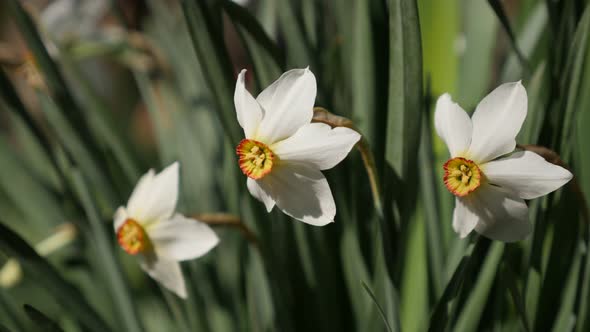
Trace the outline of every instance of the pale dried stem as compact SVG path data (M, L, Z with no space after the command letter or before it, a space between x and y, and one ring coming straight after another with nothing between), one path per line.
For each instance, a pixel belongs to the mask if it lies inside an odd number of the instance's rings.
M517 148L533 152L543 157L546 161L556 165L560 166L569 170L573 175L573 172L555 151L549 149L545 147L536 145L523 145L517 144ZM576 195L579 204L582 208L582 216L585 222L588 223L590 222L590 213L587 205L587 201L583 192L575 176L574 176L568 184L572 192Z
M195 214L191 216L193 218L207 224L211 226L222 226L235 228L239 230L247 241L258 248L258 241L256 235L243 223L239 217L228 213L206 213L202 214Z
M375 208L378 214L382 217L383 213L381 201L381 190L379 185L378 178L374 157L369 145L369 144L364 135L361 134L361 138L356 146L360 152L363 163L367 173L372 194ZM319 107L315 107L312 122L316 122L328 124L332 127L346 127L361 133L354 125L354 124L350 119L340 116L335 115L323 108Z

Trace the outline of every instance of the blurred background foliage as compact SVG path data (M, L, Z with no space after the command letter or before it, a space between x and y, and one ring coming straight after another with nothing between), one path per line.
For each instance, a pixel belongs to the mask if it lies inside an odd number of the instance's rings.
M5 0L0 3L0 179L0 331L466 331L590 331L590 267L587 195L590 191L590 43L590 8L586 0L342 0L256 0L235 2L202 0ZM232 101L237 71L247 67L250 91L258 93L287 69L310 66L319 81L316 105L351 119L365 136L373 152L382 200L375 204L359 152L353 151L345 162L326 172L338 207L336 223L318 229L291 220L276 210L269 214L245 189L245 177L239 173L233 149L241 137ZM522 79L529 96L528 116L517 141L521 144L538 144L555 151L575 175L575 180L558 192L529 203L535 233L524 241L512 244L492 243L476 236L460 241L451 228L453 198L442 185L442 165L449 155L432 130L432 103L446 91L469 112L497 84ZM181 165L180 211L210 219L221 239L220 245L202 259L182 263L190 297L184 302L146 277L134 260L117 247L112 228L113 209L125 203L138 177L150 168L160 169L177 159Z

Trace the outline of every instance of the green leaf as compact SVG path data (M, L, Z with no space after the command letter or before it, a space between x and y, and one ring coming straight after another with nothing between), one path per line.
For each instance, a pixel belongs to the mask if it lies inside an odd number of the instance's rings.
M310 41L306 38L305 31L302 22L298 20L300 16L296 9L296 3L289 0L277 0L278 22L285 40L287 52L287 68L291 68L295 67L302 68L310 66L313 72L315 69L316 64L314 61L313 52Z
M134 331L138 332L143 330L128 288L121 273L121 266L116 260L112 245L112 241L107 240L114 237L114 232L109 238L104 227L111 224L106 224L102 221L92 197L88 189L88 184L84 179L79 171L75 169L71 169L68 173L71 174L71 185L78 197L85 211L90 227L90 231L87 235L93 241L89 242L95 247L100 265L99 270L104 273L103 277L111 296L114 307L113 309L119 317L119 323L123 326L126 331Z
M437 302L431 315L428 331L430 332L439 331L445 331L449 320L449 310L451 302L453 301L461 289L462 285L467 273L472 270L474 263L485 254L489 240L479 237L478 238L469 255L464 255L458 263L457 266L445 288L441 297Z
M261 91L279 77L284 67L284 56L278 47L265 32L262 27L258 22L247 10L230 0L225 0L223 3L225 12L231 17L236 28L242 39L243 43L247 50L253 64L258 91Z
M230 0L224 0L223 5L224 11L229 15L233 22L244 28L257 44L258 44L269 54L279 67L284 67L284 51L276 45L276 44L267 34L262 26L254 16L253 16L243 7Z
M53 162L53 166L58 169L57 165L53 156L51 144L49 139L43 130L27 110L3 70L0 69L0 96L14 113L22 120L41 146L49 159Z
M516 308L519 315L525 331L530 332L530 325L525 305L525 301L517 285L518 277L513 273L511 269L508 265L504 265L500 277L508 286L514 305Z
M366 292L370 297L377 308L382 319L386 327L388 332L393 332L393 330L389 323L386 315L383 309L379 303L378 302L374 294L368 285L362 280L361 281L362 286Z
M419 151L419 164L422 165L419 172L420 180L420 191L424 207L424 211L426 242L428 253L428 273L433 285L435 299L442 295L444 284L444 279L445 249L441 227L440 210L438 190L435 180L435 173L433 167L435 163L434 153L432 145L432 130L430 124L431 122L429 117L425 116L423 121L422 134Z
M48 86L54 99L61 107L63 114L70 124L75 124L74 128L85 146L94 153L98 154L99 149L91 137L89 128L83 113L76 103L66 84L66 82L44 44L31 18L23 8L18 0L11 0L6 2L10 11L20 30L31 52L34 56L35 62L38 66L44 77L44 81Z
M493 74L491 69L494 58L494 50L497 39L497 21L493 11L487 3L483 1L468 1L463 2L462 15L464 28L462 29L464 34L465 49L461 57L458 76L456 99L457 103L468 110L473 108L487 93L489 88L489 83ZM433 18L438 18L437 22L444 21L436 27L441 29L448 24L446 17L440 17L437 12ZM428 56L438 58L438 51L431 49ZM449 40L445 46L450 52L453 47L447 47L457 40ZM441 91L434 88L434 93L438 95L448 90ZM432 77L433 82L442 78ZM445 6L445 3L439 2L438 6Z
M192 41L204 76L209 84L220 114L220 118L228 138L237 144L242 136L236 117L233 102L233 94L234 76L232 72L232 66L223 42L223 37L219 27L215 25L214 19L219 18L221 12L209 10L205 1L183 0L182 5L183 12L187 23Z
M95 154L84 145L73 126L64 117L59 106L48 96L42 93L38 93L39 102L41 107L47 118L49 124L57 136L57 138L69 157L81 168L89 179L91 186L100 196L101 207L110 212L114 210L114 202L117 197L110 185L111 179L105 176L104 171L97 159L98 155Z
M58 273L54 267L36 253L34 249L30 246L20 237L0 221L0 250L19 261L26 277L32 279L40 286L46 289L64 309L74 316L90 331L102 332L111 330L103 320L88 303L79 290L67 281Z
M562 122L559 128L561 135L559 143L560 152L561 158L568 161L571 151L573 134L574 132L574 120L578 110L577 105L580 94L586 94L579 89L583 79L588 79L584 76L584 68L587 57L590 34L590 6L586 6L582 17L576 29L571 47L571 53L567 60L566 67L568 71L569 75L564 75L562 84L566 85L565 109ZM590 65L586 62L586 66Z
M273 328L274 324L275 310L273 303L271 290L264 268L262 259L256 251L251 251L247 266L246 277L246 288L248 304L248 308L250 315L250 321L252 325L252 329L258 331L267 331Z
M361 330L366 318L367 309L370 307L370 300L363 295L362 287L359 283L360 280L369 280L370 276L365 263L358 240L356 230L351 226L347 226L343 233L340 248L340 253L343 269L343 276L348 289L349 297L354 300L351 302L352 310L357 322L357 330Z
M404 209L411 206L415 197L417 178L417 155L416 151L419 145L423 94L422 85L422 58L420 30L417 6L415 0L392 0L389 7L390 39L389 49L390 53L389 82L389 96L385 161L390 164L403 183L404 195L404 201L402 205ZM393 180L385 178L386 187L385 191L392 191ZM408 217L410 212L405 210L404 216Z
M473 331L477 330L493 284L504 249L504 244L500 242L494 242L491 246L484 261L483 265L478 274L477 280L473 289L469 290L469 295L465 303L462 307L461 312L453 331Z
M37 326L37 327L43 331L52 332L63 332L60 326L40 311L29 305L25 303L24 310L28 316Z
M517 137L517 141L522 144L534 144L538 141L541 131L547 107L546 106L549 96L546 92L548 89L548 82L545 62L542 62L536 69L527 85L528 105L528 112L522 128Z
M582 298L586 298L588 294L583 294L580 292L581 288L579 283L582 278L582 265L585 251L587 250L584 245L580 244L576 250L574 259L568 274L567 279L564 284L564 288L563 297L561 301L552 331L554 332L569 331L573 331L573 328L581 317L577 316L575 308L578 302Z
M417 212L417 215L413 217L406 233L407 239L404 251L404 266L402 270L402 280L400 288L400 310L402 326L402 330L407 331L418 331L424 329L427 321L428 313L429 291L428 270L427 266L428 262L428 257L425 230L425 222L420 212Z
M517 43L516 39L515 34L512 29L507 15L503 8L502 3L498 0L488 0L488 2L493 9L509 37L512 47L520 62L523 67L527 68L528 64L527 60L521 51Z

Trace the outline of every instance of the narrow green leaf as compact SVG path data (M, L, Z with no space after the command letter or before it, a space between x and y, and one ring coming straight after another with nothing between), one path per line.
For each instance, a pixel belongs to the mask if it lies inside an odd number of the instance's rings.
M416 191L417 175L417 155L416 150L419 145L423 94L422 85L422 56L420 30L417 6L415 0L392 0L389 7L390 39L389 96L385 161L391 165L404 184L404 208L412 205ZM394 181L390 179L385 179L386 191L394 190L392 186Z
M83 325L90 331L102 332L111 330L103 320L88 303L79 290L67 281L58 273L54 267L36 253L34 249L30 246L20 237L0 221L0 250L4 251L7 255L11 256L18 260L22 267L26 277L35 280L36 283L47 290L55 299L59 303L74 316L78 318Z
M2 69L0 69L0 96L14 113L24 122L43 149L47 156L53 163L56 169L59 169L53 157L52 149L50 141L45 133L27 110L7 77Z
M106 224L102 221L92 197L88 189L88 184L77 169L73 169L67 173L71 174L72 187L78 196L87 216L91 232L88 236L92 239L91 243L95 246L101 266L100 269L104 274L105 282L108 286L113 301L114 309L119 318L119 321L126 331L134 331L138 332L143 330L133 302L130 295L126 284L121 273L121 267L116 260L114 251L105 229ZM114 238L114 234L110 238Z
M300 68L310 66L312 67L312 71L315 70L316 63L314 62L313 51L311 45L304 32L303 24L297 19L301 16L296 12L296 3L289 0L279 0L277 1L278 22L285 40L287 52L287 68L298 67Z
M351 304L354 315L358 324L357 330L360 330L363 325L366 318L367 309L370 307L370 300L362 295L363 291L361 286L358 280L369 280L370 276L360 248L355 229L351 226L347 226L342 236L340 251L340 255L342 262L344 277L350 298L355 299Z
M510 39L511 45L523 67L528 68L528 62L527 60L521 51L516 39L515 34L512 29L507 15L503 8L502 3L498 0L488 0L488 2L493 9Z
M517 285L518 277L513 273L511 269L508 265L504 265L500 278L507 284L514 304L520 317L521 321L526 332L530 332L530 325L528 317L524 299Z
M471 109L487 94L489 87L489 83L493 74L491 69L494 58L494 50L497 39L497 20L493 11L487 3L483 1L464 1L462 4L463 31L465 39L464 42L465 49L458 64L459 68L456 95L450 91L441 91L434 89L435 94L439 94L444 92L451 92L454 98L457 95L456 101L466 109ZM438 25L447 25L447 17L440 17L436 11L433 19L438 18L437 22L443 21ZM438 51L431 48L429 56L431 57L438 58ZM447 3L437 2L439 6L445 7ZM446 47L452 45L451 41L447 41ZM432 77L434 82L442 78ZM452 37L457 38L455 33ZM436 74L432 72L432 76ZM456 42L456 39L451 40Z
M59 325L37 309L27 304L24 305L24 310L28 316L37 326L37 327L43 331L50 332L64 332Z
M83 113L76 103L75 100L67 87L66 82L44 44L42 39L31 18L23 8L18 0L11 0L6 2L10 11L20 30L29 48L34 56L35 61L44 77L44 82L48 85L53 97L61 107L64 115L70 123L75 124L77 133L85 146L96 154L100 151L91 137L89 128Z
M579 281L581 279L583 258L584 258L583 251L587 251L584 245L579 245L574 258L566 280L562 299L558 311L552 331L555 332L568 331L572 331L577 321L581 318L576 316L575 307L577 302L580 297L585 298L588 294L580 294Z
M549 96L546 92L548 89L548 81L546 73L546 67L545 62L542 62L536 69L526 87L527 89L528 101L528 110L526 118L522 128L517 137L517 142L524 144L536 144L540 135L547 107L546 106Z
M577 110L579 96L585 92L580 91L580 86L584 78L584 68L588 53L590 34L590 6L587 5L581 18L573 38L570 55L567 60L566 67L568 71L569 75L564 75L562 84L567 85L565 104L565 109L559 129L562 137L556 136L560 145L554 144L560 147L560 155L564 160L568 160L571 152L573 134L574 132L574 121ZM586 66L590 65L586 62Z
M419 151L419 164L421 165L419 174L420 178L420 190L424 208L426 243L428 250L428 263L429 275L433 285L435 299L442 295L444 284L444 279L445 249L439 214L440 213L438 189L435 183L435 173L432 166L435 162L434 153L432 145L432 131L429 117L425 115L422 128L422 136Z
M233 102L233 93L234 77L230 60L223 42L223 37L220 31L216 27L213 20L217 17L211 17L205 1L183 0L182 5L183 11L198 59L203 73L210 87L220 114L220 118L230 141L237 144L242 136L236 117ZM214 13L220 16L221 12Z
M253 330L262 331L266 331L273 328L274 324L275 309L273 305L272 295L271 291L260 255L255 251L251 251L246 273L246 290L251 323Z
M247 10L230 0L223 1L225 11L233 20L235 27L240 35L253 64L255 75L255 79L259 92L279 77L284 67L284 56L278 47L265 32L262 27L258 22Z
M428 312L429 296L428 267L428 257L425 233L425 221L419 211L411 220L410 224L406 233L407 239L404 250L404 264L400 289L400 319L402 323L402 330L407 331L416 331L423 330L427 322Z
M466 302L463 306L459 317L453 331L474 331L478 328L481 318L484 309L493 284L504 249L504 244L500 242L493 242L490 248L485 259L482 267L478 274L477 280L473 289L469 291L469 295Z
M430 318L428 332L441 331L445 331L449 320L449 307L451 302L458 294L461 288L467 272L472 269L474 264L486 251L488 240L480 237L478 237L469 255L464 255L459 262L457 266L445 288L441 297L436 304Z
M276 45L276 44L267 34L262 26L254 16L253 16L243 7L230 0L224 0L223 5L224 10L229 15L233 22L243 27L256 42L270 55L279 67L284 67L284 51Z
M393 330L389 323L386 315L383 309L379 303L378 302L374 294L368 285L362 280L361 281L362 286L366 292L370 297L377 308L382 319L386 327L388 332L393 332Z
M370 1L353 1L352 18L352 50L350 67L352 67L351 91L353 91L352 98L352 114L354 123L373 146L376 144L376 128L377 122L375 118L376 109L374 92L375 90L375 65L374 56L373 33L371 27L371 14L370 9L371 5Z
M113 200L117 197L110 185L111 179L106 177L100 164L97 160L98 155L93 154L93 151L87 149L77 134L77 132L72 126L64 117L59 106L48 96L38 92L39 103L47 118L49 124L57 136L58 140L68 154L84 172L91 182L92 187L100 196L101 207L110 211L114 211Z

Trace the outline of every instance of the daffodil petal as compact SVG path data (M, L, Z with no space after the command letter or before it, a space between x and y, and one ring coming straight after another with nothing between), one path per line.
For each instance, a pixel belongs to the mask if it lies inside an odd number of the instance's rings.
M521 240L531 233L532 227L528 220L528 208L524 200L520 198L513 193L498 187L489 184L481 186L475 193L476 205L476 212L480 218L475 230L479 233L493 240L497 240L505 242L513 242Z
M263 115L263 111L261 107L258 103L246 88L245 83L245 77L246 71L244 68L238 76L235 89L234 98L234 102L236 109L238 121L244 132L246 138L254 138Z
M270 145L286 138L292 135L301 127L311 122L313 115L313 108L316 96L316 79L312 72L307 69L294 69L286 72L276 81L264 90L257 98L258 103L261 105L264 111L264 115L258 129L258 140Z
M525 89L520 82L502 84L497 88L484 98L478 105L472 117L473 133L469 150L471 159L481 164L513 151L516 145L515 138L520 130L527 113L527 94Z
M148 224L154 221L168 219L174 212L175 207L177 203L178 193L179 174L178 163L175 162L156 175L151 170L145 175L140 180L128 202L127 209L128 216L143 225Z
M180 261L197 258L205 254L218 244L219 240L214 231L206 224L194 219L188 218L180 214L175 214L171 219L160 221L150 226L146 230L156 252L158 256L164 259Z
M123 207L119 207L115 212L113 219L114 219L114 224L113 222L114 227L114 231L117 232L118 230L123 224L126 220L128 218L126 209Z
M569 181L573 176L569 171L562 167L550 163L540 156L535 153L528 151L519 151L507 157L489 162L483 166L484 172L491 183L511 190L523 199L533 199L547 194L559 188Z
M272 191L271 196L275 201L277 206L286 214L305 223L317 226L323 226L333 221L336 213L335 203L327 181L323 174L319 170L300 164L282 164L274 170L264 180L269 182Z
M464 238L474 229L478 222L479 216L475 213L475 209L471 200L470 197L457 197L455 200L455 208L454 208L452 225L455 232L459 234L460 238Z
M456 103L452 100L449 94L444 94L438 98L434 117L436 130L438 135L446 144L452 157L462 156L468 149L471 141L472 131L472 122L467 113Z
M147 274L166 288L176 294L183 299L187 298L186 286L180 265L177 261L163 259L153 256L140 257L140 266Z
M301 162L323 170L332 168L344 159L353 147L359 140L361 135L352 129L341 127L332 129L329 125L321 123L312 123L302 127L292 136L274 145L272 148L275 154L279 156L280 160L285 161Z
M269 213L275 205L275 202L270 195L270 188L267 182L266 178L264 178L259 180L255 180L251 178L247 178L247 187L249 191L255 198L264 203L266 209Z

